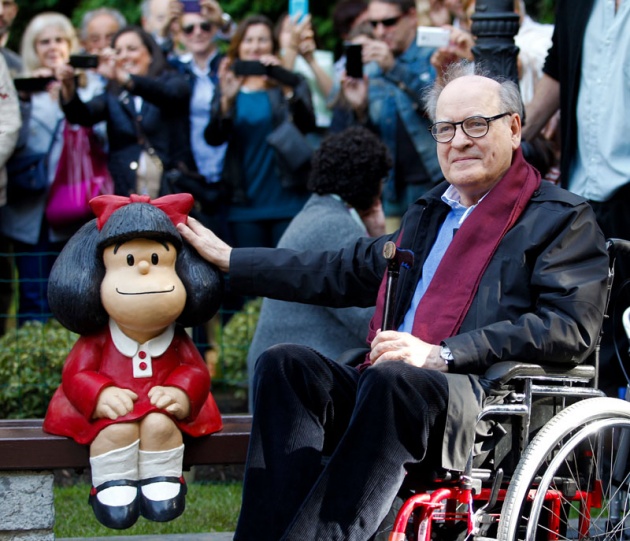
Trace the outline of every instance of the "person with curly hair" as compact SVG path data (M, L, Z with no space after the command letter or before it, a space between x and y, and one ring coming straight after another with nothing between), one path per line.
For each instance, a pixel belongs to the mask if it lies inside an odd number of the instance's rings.
M314 154L308 188L313 193L300 213L296 215L279 241L278 247L300 250L336 250L362 236L378 236L385 233L385 221L380 199L382 184L392 164L388 149L375 134L362 127L352 127L340 133L328 136ZM366 346L365 339L373 308L335 308L282 301L264 298L258 323L247 357L250 390L252 384L255 361L269 347L279 343L292 342L310 346L334 359L348 349Z

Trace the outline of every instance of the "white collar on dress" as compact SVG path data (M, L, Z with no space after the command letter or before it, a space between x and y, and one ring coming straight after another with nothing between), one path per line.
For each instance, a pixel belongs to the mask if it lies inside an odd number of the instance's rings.
M119 352L128 357L134 357L142 347L151 357L161 356L168 348L173 340L175 330L175 323L171 324L163 333L143 344L141 344L124 334L114 320L109 318L109 327L113 342Z

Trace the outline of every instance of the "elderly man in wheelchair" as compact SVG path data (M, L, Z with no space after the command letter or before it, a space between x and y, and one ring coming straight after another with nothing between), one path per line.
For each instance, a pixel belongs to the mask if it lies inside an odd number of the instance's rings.
M574 399L595 396L592 367L580 365L595 351L605 311L609 269L605 241L589 205L582 199L540 179L539 173L524 161L520 148L522 105L516 85L474 73L472 66L457 64L427 96L427 109L445 181L409 207L397 232L380 238L364 238L335 253L301 253L277 249L233 249L192 219L178 229L202 256L230 274L230 285L241 293L315 304L377 306L368 337L369 349L358 368L328 359L308 347L286 344L271 347L257 361L254 384L254 412L241 512L234 540L365 541L377 537L395 499L412 485L391 532L391 540L472 537L479 539L561 539L577 520L581 538L587 537L596 522L584 517L614 489L617 479L604 481L594 474L592 457L600 448L617 449L616 441L596 445L593 434L580 434L574 445L575 411L552 427L523 469L520 454L531 431ZM598 405L576 413L590 416L595 423L608 416L609 398L592 398ZM527 533L529 514L552 534ZM532 396L540 396L542 416L529 414ZM579 449L579 472L569 472ZM566 454L548 467L548 452L552 457ZM533 498L541 485L542 503ZM614 438L616 426L603 428ZM572 503L589 497L587 506ZM550 480L541 473L554 471Z

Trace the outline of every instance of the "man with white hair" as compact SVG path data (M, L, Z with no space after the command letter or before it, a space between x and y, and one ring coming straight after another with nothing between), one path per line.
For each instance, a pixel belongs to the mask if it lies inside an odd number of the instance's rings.
M368 336L370 351L359 369L342 365L305 346L284 344L270 348L258 358L254 379L254 416L244 483L243 504L234 540L365 541L375 534L406 476L406 468L420 464L424 471L439 467L462 472L473 444L476 417L485 402L501 400L481 376L492 364L503 361L578 363L595 349L603 317L609 264L604 239L589 205L582 199L540 179L538 172L525 161L520 150L522 106L517 85L473 74L467 66L456 65L445 74L445 86L434 86L426 107L433 122L430 131L437 144L438 159L446 180L410 206L397 233L374 239L361 239L338 251L317 253L255 248L232 249L195 221L177 228L204 258L230 274L231 287L243 294L334 306L377 306ZM414 266L401 267L391 328L382 331L385 291L383 246L388 241L414 253Z
M86 53L98 55L106 48L111 46L111 41L116 32L127 25L125 17L118 10L111 8L104 7L86 12L82 19L80 27L80 40Z

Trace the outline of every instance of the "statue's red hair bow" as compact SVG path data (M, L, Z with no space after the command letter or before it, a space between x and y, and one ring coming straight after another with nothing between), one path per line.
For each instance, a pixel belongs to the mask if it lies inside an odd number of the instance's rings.
M194 205L194 199L191 194L185 193L168 195L152 200L146 195L132 194L128 197L112 195L106 195L98 196L90 200L89 204L97 218L97 228L100 231L111 215L120 208L133 203L145 203L153 205L163 211L170 219L174 225L187 222L188 214Z

